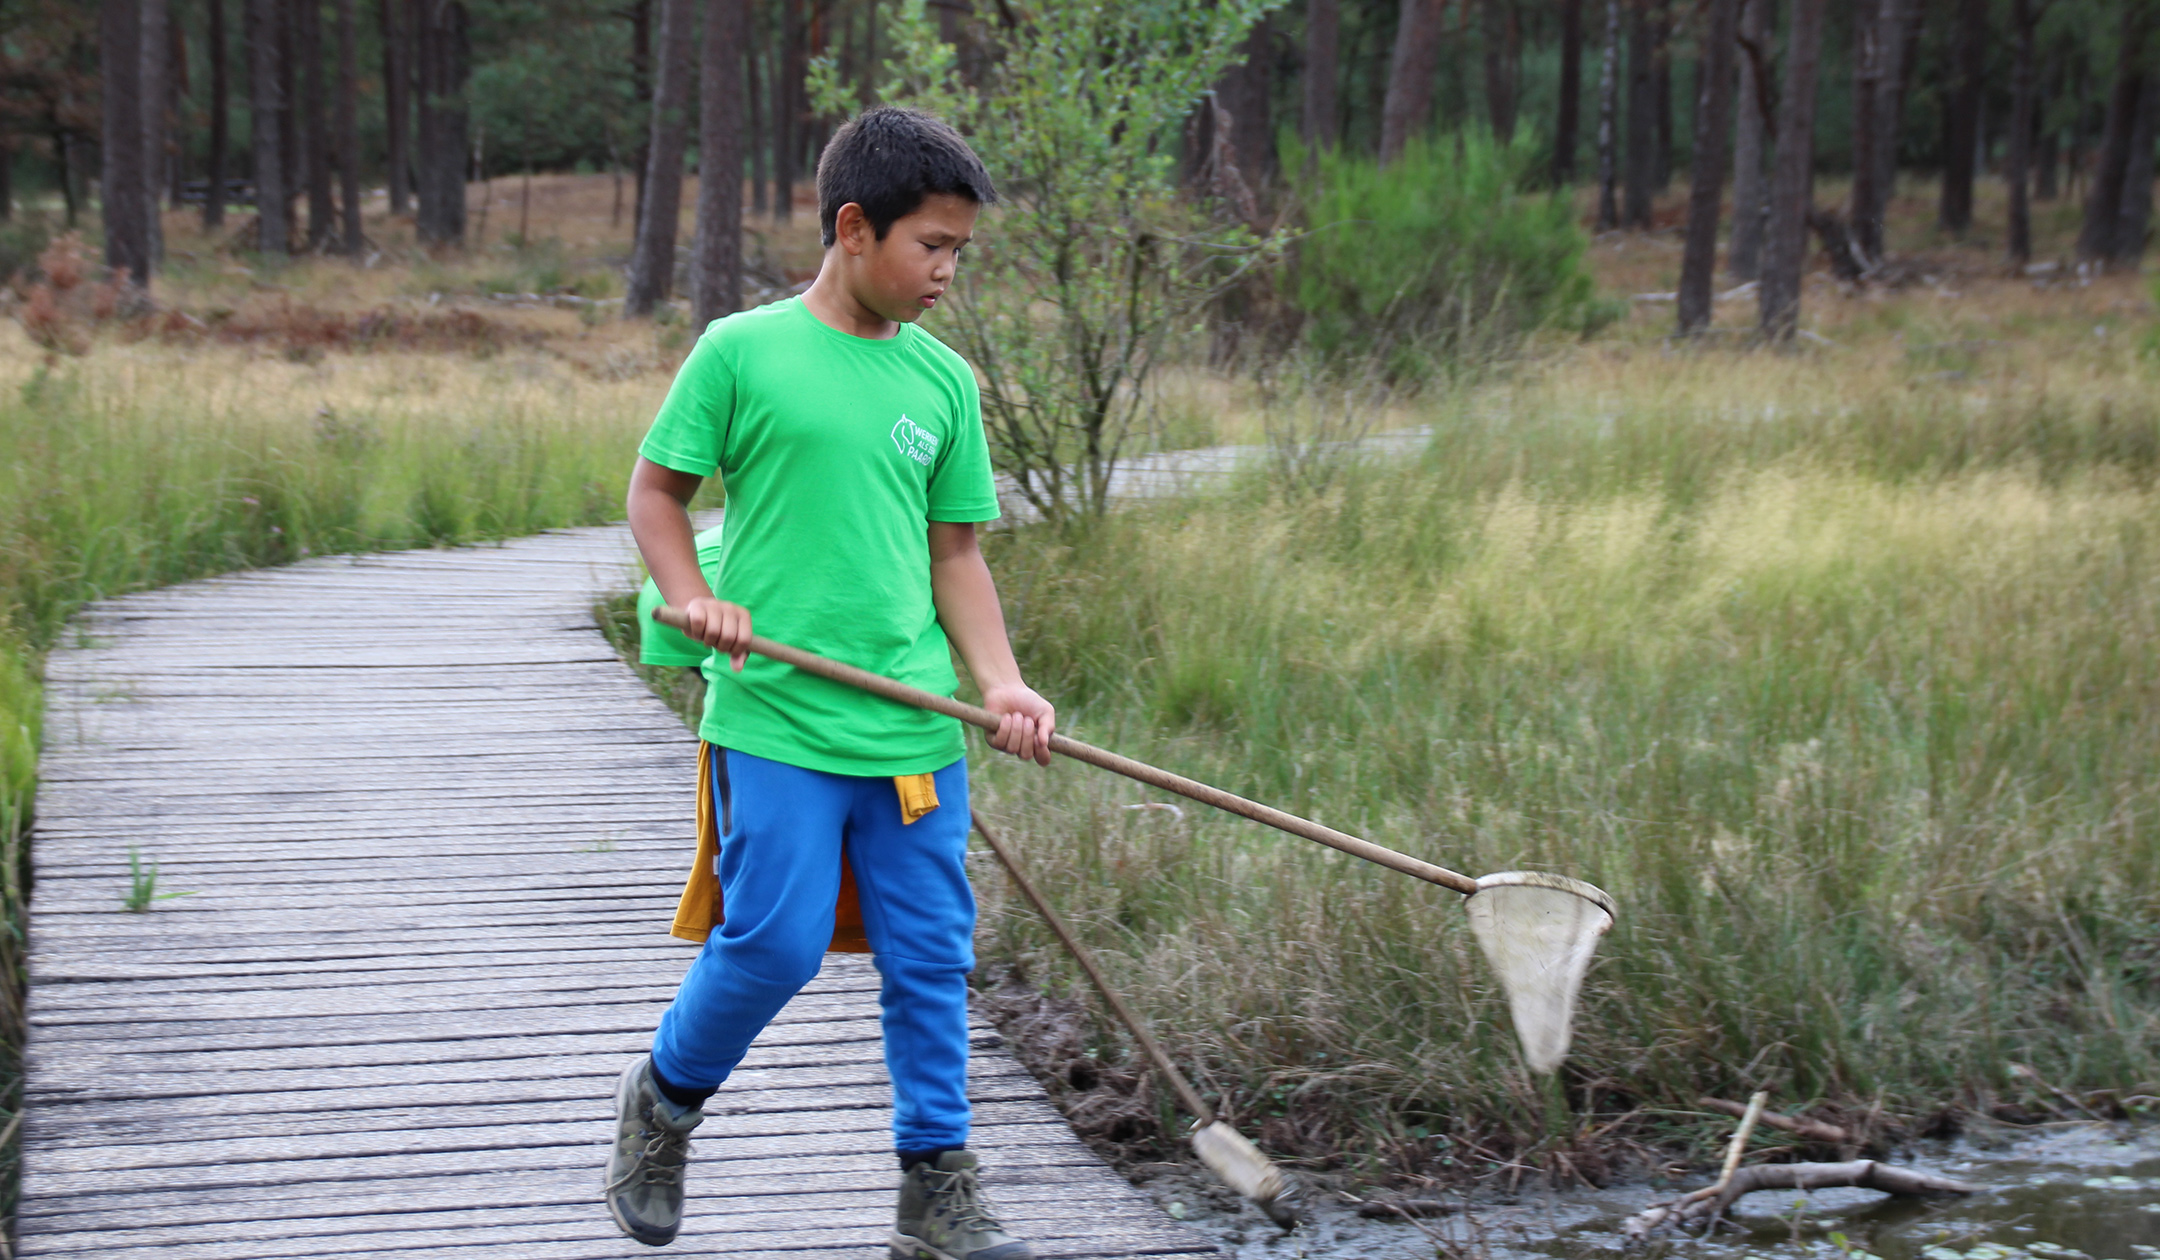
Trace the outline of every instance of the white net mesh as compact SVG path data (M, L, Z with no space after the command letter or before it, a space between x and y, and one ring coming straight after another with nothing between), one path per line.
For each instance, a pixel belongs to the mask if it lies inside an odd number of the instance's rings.
M1590 884L1540 872L1504 872L1479 878L1479 890L1467 903L1474 935L1502 981L1527 1063L1534 1072L1549 1073L1561 1063L1570 1044L1574 1006L1598 940L1613 925L1612 899Z

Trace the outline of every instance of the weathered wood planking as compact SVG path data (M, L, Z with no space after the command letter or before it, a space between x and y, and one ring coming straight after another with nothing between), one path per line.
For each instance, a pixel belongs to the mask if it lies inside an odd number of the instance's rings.
M693 950L665 936L689 847L691 738L594 633L590 605L631 576L626 537L607 529L556 533L495 548L328 559L160 590L95 605L51 657L31 924L31 1024L20 1255L223 1260L358 1256L491 1260L593 1260L653 1254L616 1233L598 1199L615 1074L645 1042ZM873 974L863 959L839 956L755 1046L698 1138L689 1226L671 1254L781 1260L871 1260L882 1255L894 1186ZM976 1028L977 1135L998 1200L1046 1258L1215 1254L1213 1246L1168 1220L1080 1146L986 1027ZM143 915L123 912L131 846L158 867L158 890L187 892Z

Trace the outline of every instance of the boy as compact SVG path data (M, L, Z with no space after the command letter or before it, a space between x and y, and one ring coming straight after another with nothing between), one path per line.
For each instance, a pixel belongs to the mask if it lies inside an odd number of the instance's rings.
M980 209L996 195L979 159L950 127L917 112L881 107L844 124L825 149L816 174L825 261L807 293L714 323L694 347L640 450L627 505L633 531L660 592L688 618L691 637L713 648L701 737L712 747L711 806L719 821L718 883L723 914L662 1020L649 1055L626 1068L617 1092L617 1138L608 1169L607 1201L618 1226L639 1242L664 1246L679 1230L688 1136L757 1033L817 971L833 930L845 863L882 981L882 1020L902 1183L890 1254L898 1260L1032 1260L983 1203L968 1139L966 977L972 967L974 905L964 868L969 817L964 738L954 720L905 708L747 654L752 622L768 636L948 695L957 685L949 654L956 647L1000 724L993 747L1048 764L1054 709L1021 680L974 526L998 514L973 375L964 360L912 325L947 291ZM685 505L715 470L728 490L718 598L705 586Z

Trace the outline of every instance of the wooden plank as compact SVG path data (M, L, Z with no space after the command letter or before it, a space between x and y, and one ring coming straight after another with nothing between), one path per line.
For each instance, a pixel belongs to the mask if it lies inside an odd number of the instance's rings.
M496 547L326 559L128 596L87 609L47 664L47 741L40 792L19 1255L222 1260L354 1256L495 1260L597 1260L650 1253L616 1233L598 1199L614 1077L643 1047L695 949L665 935L690 852L695 738L618 663L590 624L593 600L634 580L635 558L619 528L560 532ZM771 1260L862 1260L879 1253L895 1187L874 971L863 957L838 957L770 1026L709 1110L691 1177L692 1226L674 1252ZM1212 1254L1080 1146L989 1028L976 1026L970 1090L992 1193L1046 1257ZM159 888L192 893L137 916L121 911L132 846L160 864ZM520 636L497 636L500 606L514 598L528 613Z

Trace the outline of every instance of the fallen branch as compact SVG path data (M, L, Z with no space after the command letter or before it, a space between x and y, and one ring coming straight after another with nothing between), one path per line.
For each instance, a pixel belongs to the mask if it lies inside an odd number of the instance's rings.
M1868 1159L1841 1163L1762 1164L1738 1170L1721 1188L1714 1185L1685 1195L1667 1204L1654 1206L1630 1218L1620 1227L1624 1237L1642 1239L1654 1229L1718 1217L1746 1194L1761 1190L1810 1190L1835 1187L1853 1187L1871 1189L1898 1196L1927 1196L1975 1193L1977 1186Z
M1758 1117L1760 1123L1811 1141L1837 1145L1849 1144L1854 1140L1845 1128L1813 1120L1764 1111ZM1705 1109L1741 1119L1747 1113L1744 1105L1727 1100L1705 1097L1698 1100L1698 1105Z

